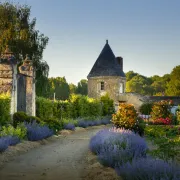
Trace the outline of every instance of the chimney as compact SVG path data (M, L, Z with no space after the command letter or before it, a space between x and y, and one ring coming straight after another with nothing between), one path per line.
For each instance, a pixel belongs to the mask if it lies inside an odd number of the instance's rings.
M121 70L123 71L123 58L121 57L116 57L116 59L119 65Z

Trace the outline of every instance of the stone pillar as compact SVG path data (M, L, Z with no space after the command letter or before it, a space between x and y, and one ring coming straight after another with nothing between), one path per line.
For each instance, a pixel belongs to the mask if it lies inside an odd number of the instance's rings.
M17 110L17 63L13 54L10 50L8 46L7 46L5 50L5 51L0 58L0 93L9 93L11 97L11 107L10 111L11 117Z
M32 62L28 56L29 55L27 55L25 60L24 60L22 65L19 68L20 73L26 76L26 113L31 116L35 116L35 111L36 113L35 108L35 75L33 67Z

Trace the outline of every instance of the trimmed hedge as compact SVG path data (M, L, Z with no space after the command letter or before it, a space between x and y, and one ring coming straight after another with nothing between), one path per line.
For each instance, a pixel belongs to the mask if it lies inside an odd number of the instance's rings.
M52 102L54 101L39 97L36 100L36 113L37 117L41 118L42 120L48 118L56 118L58 119L71 118L75 119L79 117L91 117L96 116L94 117L100 116L104 116L112 114L114 111L113 99L112 101L108 96L109 95L102 96L101 99L95 99L87 97L87 96L72 94L69 99L70 100L62 101L58 101Z
M3 125L7 124L10 120L10 101L11 103L10 96L7 94L0 94L0 125Z

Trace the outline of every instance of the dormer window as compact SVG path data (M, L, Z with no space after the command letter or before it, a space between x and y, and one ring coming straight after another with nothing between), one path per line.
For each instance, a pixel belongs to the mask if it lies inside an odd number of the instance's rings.
M104 82L101 82L101 90L102 90L106 89L104 87Z

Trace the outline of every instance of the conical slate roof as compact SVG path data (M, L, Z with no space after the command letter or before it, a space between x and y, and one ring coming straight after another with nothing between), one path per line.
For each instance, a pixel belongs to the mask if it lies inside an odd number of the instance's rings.
M113 52L111 48L108 43L108 41L106 41L106 43L104 47L96 61L89 74L87 77L87 78L101 76L118 76L125 77L125 75L117 61Z

